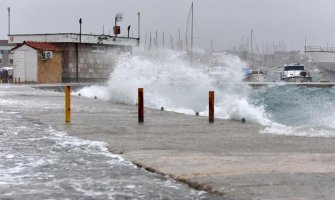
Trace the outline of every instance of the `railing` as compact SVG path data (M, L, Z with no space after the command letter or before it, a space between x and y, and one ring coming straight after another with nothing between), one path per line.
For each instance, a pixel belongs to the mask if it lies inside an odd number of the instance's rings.
M335 52L335 47L329 47L313 46L305 46L305 52Z

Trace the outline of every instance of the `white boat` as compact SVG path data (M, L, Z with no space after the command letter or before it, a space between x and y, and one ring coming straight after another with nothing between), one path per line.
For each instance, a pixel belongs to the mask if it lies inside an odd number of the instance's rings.
M322 79L330 81L335 82L335 47L322 47L310 46L306 46L305 49L305 53L317 66L322 72Z
M307 70L305 70L304 65L297 63L299 64L292 64L284 65L284 69L280 76L280 77L282 81L291 82L310 82L312 81L312 77L310 76L310 72Z
M248 82L265 82L266 74L262 71L258 69L259 70L253 70L249 68L245 69L243 69L244 73L244 76L243 81Z

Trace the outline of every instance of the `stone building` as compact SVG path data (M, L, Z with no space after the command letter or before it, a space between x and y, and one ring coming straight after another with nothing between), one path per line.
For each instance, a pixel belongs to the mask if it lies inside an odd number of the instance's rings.
M133 46L139 46L139 38L119 37L107 35L76 34L72 33L61 33L59 34L31 34L9 35L9 43L16 44L21 44L26 41L45 42L52 44L63 50L62 53L62 82L72 82L77 81L81 82L86 81L106 81L116 65L117 59L123 52L131 52Z

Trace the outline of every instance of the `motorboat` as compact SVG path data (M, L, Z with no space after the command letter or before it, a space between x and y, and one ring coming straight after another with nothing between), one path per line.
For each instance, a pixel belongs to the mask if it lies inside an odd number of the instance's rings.
M250 68L247 68L243 69L244 76L243 81L248 82L265 82L266 74L266 73L258 69L256 70L254 70Z
M290 82L310 82L312 81L312 77L310 75L310 71L306 70L305 69L304 65L298 63L296 64L290 64L284 65L284 69L281 74L279 78L283 81Z

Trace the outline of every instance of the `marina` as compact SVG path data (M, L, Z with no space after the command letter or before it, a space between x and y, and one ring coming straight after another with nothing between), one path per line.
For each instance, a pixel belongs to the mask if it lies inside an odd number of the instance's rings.
M145 200L325 200L335 199L335 53L332 21L335 17L330 2L307 1L303 4L289 0L257 1L186 1L172 0L114 1L102 0L98 2L86 0L76 1L17 1L3 0L0 5L0 74L0 199L7 200L44 199Z

